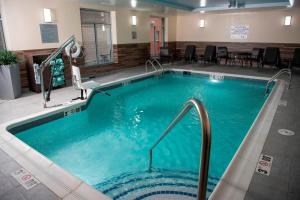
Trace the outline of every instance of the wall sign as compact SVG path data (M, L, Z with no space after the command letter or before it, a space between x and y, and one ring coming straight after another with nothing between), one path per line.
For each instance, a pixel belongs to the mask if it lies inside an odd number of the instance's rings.
M42 43L57 43L59 42L58 33L58 28L56 24L40 24L40 28L41 36Z
M231 39L247 39L249 31L249 25L235 25L231 26Z

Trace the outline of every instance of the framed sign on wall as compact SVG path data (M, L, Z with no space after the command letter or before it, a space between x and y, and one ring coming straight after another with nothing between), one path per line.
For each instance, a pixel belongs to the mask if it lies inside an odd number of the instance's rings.
M247 39L248 37L249 29L249 25L232 25L231 28L231 39Z

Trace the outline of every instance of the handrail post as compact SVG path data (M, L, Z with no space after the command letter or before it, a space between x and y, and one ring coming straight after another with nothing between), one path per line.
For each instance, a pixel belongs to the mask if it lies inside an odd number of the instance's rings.
M290 89L290 87L292 79L292 73L291 69L284 68L286 69L282 69L273 76L270 79L267 83L265 89L265 94L268 94L269 92L269 85L278 77L284 73L288 73L289 75L288 89Z
M205 200L206 198L206 193L208 177L209 163L211 143L211 130L210 123L207 111L206 110L202 103L198 100L194 98L192 98L185 104L184 108L180 111L169 125L165 130L160 136L158 140L152 145L149 151L149 165L148 169L151 173L152 167L152 160L153 160L152 156L153 150L165 137L176 125L193 106L196 108L200 121L202 125L202 136L201 155L199 173L199 177L198 192L197 199L200 200Z

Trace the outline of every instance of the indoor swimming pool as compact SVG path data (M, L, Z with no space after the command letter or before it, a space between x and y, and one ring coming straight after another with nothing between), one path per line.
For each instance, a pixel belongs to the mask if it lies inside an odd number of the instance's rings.
M208 112L212 128L212 142L207 193L207 197L211 194L256 118L268 96L265 95L265 89L266 81L260 80L225 77L215 79L205 75L198 75L169 72L161 76L155 76L106 90L111 96L100 93L95 93L84 107L78 112L37 125L21 131L14 132L15 136L63 168L113 199L144 199L158 194L169 195L181 195L188 199L196 197L197 191L201 138L198 115L194 110L187 114L184 118L156 148L153 153L153 172L148 172L148 153L149 149L180 110L186 101L193 97L201 100Z

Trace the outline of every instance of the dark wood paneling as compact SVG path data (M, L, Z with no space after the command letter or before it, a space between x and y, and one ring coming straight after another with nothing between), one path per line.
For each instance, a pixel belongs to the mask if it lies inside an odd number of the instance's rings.
M88 66L88 67L84 65L84 58L77 59L75 65L79 66L81 69L82 76L98 75L104 72L107 72L124 68L135 67L135 66L144 65L145 61L149 56L150 43L138 43L136 44L123 44L113 45L113 63L104 65ZM21 72L21 83L23 88L29 87L29 80L30 74L28 69L32 68L32 57L36 55L42 55L49 54L56 49L38 49L36 50L15 51L19 59L20 68ZM63 57L65 65L65 75L66 79L71 79L71 70L68 58L64 55Z
M180 41L176 42L176 47L179 51L181 57L184 53L185 47L188 45L196 45L197 50L196 51L197 55L202 55L204 52L206 45L224 46L228 47L229 51L250 51L254 48L257 48L276 47L280 48L281 57L284 59L292 58L295 47L296 48L300 48L300 44L277 43L250 43L230 42L191 42L193 41L187 42L183 41Z

